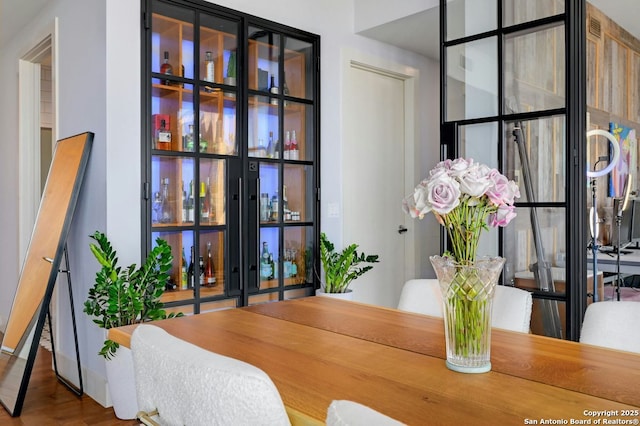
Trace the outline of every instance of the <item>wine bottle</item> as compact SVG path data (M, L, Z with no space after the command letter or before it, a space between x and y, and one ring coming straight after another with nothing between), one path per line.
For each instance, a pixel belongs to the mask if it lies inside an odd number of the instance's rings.
M268 158L276 158L274 157L275 147L273 141L273 132L269 132L269 136L267 148L267 154Z
M157 131L156 139L157 143L156 145L156 149L163 150L171 150L171 134L170 130L167 125L165 119L162 119L160 123L160 127Z
M161 64L160 73L162 74L169 75L173 75L173 69L170 63L169 62L169 53L168 51L164 51L164 58L162 66ZM163 80L163 84L168 85L172 83L168 80Z
M285 160L289 160L290 158L291 141L290 136L290 131L286 131L285 135L285 139L283 157Z
M270 279L271 273L271 265L269 261L270 255L268 248L268 243L265 241L263 245L260 262L260 279L265 280Z
M180 285L181 290L187 290L189 286L189 282L188 268L185 255L184 246L182 247L181 258L181 287Z
M289 158L292 160L299 160L299 152L297 140L296 135L296 131L292 129L292 134L291 138L290 149Z
M204 262L203 256L199 256L199 282L200 286L204 286L205 284Z
M209 183L209 179L207 176L207 183L202 182L201 185L200 195L202 208L201 209L201 217L202 221L209 221L210 215L210 200Z
M290 221L291 219L291 211L289 210L288 201L286 193L286 185L283 185L282 206L283 204L283 220L286 221Z
M195 251L194 246L191 246L191 256L187 272L187 276L188 288L194 288L194 273L195 275L194 267Z
M192 179L190 182L190 186L187 205L188 209L187 216L187 222L192 223L194 222L194 209L195 205L194 196L194 183Z
M278 221L279 213L279 206L278 193L276 190L276 193L272 196L271 203L271 219L274 221Z
M216 281L214 265L211 252L211 242L207 242L207 259L205 265L205 285L213 286Z
M269 253L269 261L268 259L269 265L269 272L270 274L268 279L271 280L275 278L277 278L276 271L276 266L275 266L272 253Z
M205 54L205 81L210 82L214 82L214 70L215 72L213 56L211 51L207 51ZM212 90L209 87L208 90Z
M185 223L188 221L188 200L186 191L184 188L184 182L182 182L182 222Z
M272 75L270 81L270 85L269 92L272 94L276 95L280 92L278 88L275 84L275 77L276 76ZM278 102L277 98L272 98L270 102L273 106L278 104Z
M289 89L287 85L286 78L286 74L283 74L283 82L282 86L283 88L283 92L282 90L283 95L287 96L290 94ZM285 107L289 106L288 101L285 100L283 104L284 106Z

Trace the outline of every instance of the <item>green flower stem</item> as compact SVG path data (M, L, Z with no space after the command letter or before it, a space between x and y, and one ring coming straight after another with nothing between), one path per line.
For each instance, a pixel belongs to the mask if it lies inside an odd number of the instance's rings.
M487 342L485 335L490 326L489 321L489 316L487 311L490 307L489 295L486 291L476 272L465 268L457 271L451 287L451 293L446 297L448 321L453 340L451 350L456 357L470 357L484 353Z
M482 231L488 228L487 223L487 219L490 214L496 211L496 207L483 200L473 197L468 197L463 199L458 207L442 217L452 245L453 256L458 263L465 264L469 264L475 262L479 240Z

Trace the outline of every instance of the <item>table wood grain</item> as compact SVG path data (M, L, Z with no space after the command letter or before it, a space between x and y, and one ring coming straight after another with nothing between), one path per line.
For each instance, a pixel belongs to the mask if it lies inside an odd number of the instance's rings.
M443 324L439 319L356 303L313 297L153 322L176 336L211 351L246 361L262 369L273 379L287 408L322 422L333 399L348 399L362 403L408 424L475 424L525 424L526 419L589 419L584 410L632 410L639 405L633 390L618 384L606 385L619 379L629 383L627 367L620 363L616 369L604 366L605 350L541 337L494 330L492 353L493 371L483 374L460 374L447 369L444 362ZM110 330L109 337L128 347L135 325ZM631 354L607 350L608 360L637 362ZM613 377L595 378L590 370L616 372ZM558 385L573 380L580 380L574 387ZM511 357L515 367L507 366Z

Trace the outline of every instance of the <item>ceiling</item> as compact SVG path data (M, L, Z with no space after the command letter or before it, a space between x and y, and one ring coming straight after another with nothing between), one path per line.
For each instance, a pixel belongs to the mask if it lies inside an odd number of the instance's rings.
M359 34L435 59L439 59L439 12L437 7L363 31ZM0 46L8 40L9 35L14 34L31 20L50 0L0 0ZM640 40L640 0L589 0L589 2L620 24L624 28Z
M360 32L361 35L381 41L437 60L439 56L439 7L431 9L412 15ZM588 0L592 5L599 9L640 40L640 0Z

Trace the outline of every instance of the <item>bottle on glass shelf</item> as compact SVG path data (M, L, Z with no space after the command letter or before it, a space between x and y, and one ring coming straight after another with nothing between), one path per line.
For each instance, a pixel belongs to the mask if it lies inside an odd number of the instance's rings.
M292 130L290 145L289 158L292 160L299 160L299 150L296 135L296 131Z
M273 139L273 132L269 132L269 135L267 147L267 157L270 158L276 158L275 155L275 147Z
M194 268L195 251L194 246L191 246L191 256L187 272L187 276L188 288L194 288L195 266Z
M205 264L205 285L211 286L215 285L216 281L214 263L212 258L211 249L211 242L207 242L206 247L207 245L207 258Z
M182 182L182 216L181 221L185 224L188 220L188 199L186 190L184 188L184 182Z
M291 219L291 211L289 210L288 201L286 193L286 185L283 185L282 206L283 204L283 220L286 221L290 221Z
M187 152L193 152L194 150L194 126L193 124L189 124L188 128L188 132L183 136L183 150Z
M276 95L280 92L278 88L275 84L275 77L276 76L272 75L270 81L270 85L269 92L272 94ZM276 98L272 98L270 102L273 106L278 104L278 100Z
M260 265L260 277L263 281L271 278L272 273L270 261L270 254L268 248L268 243L263 241L263 246L261 254Z
M203 138L201 132L199 135L199 148L200 152L206 152L208 147L208 141L204 139Z
M284 148L283 157L285 160L289 160L290 158L291 140L290 131L286 131L285 136Z
M279 200L278 191L276 191L271 200L271 220L274 221L278 221L279 215Z
M169 75L173 75L173 69L170 63L169 62L169 53L168 51L164 51L164 58L162 66L161 64L160 73L162 74ZM162 83L166 85L170 85L172 83L168 80L163 80Z
M283 95L287 96L290 94L289 89L287 85L286 79L286 75L283 75L283 85L282 83L283 91ZM287 107L288 105L288 101L284 101L284 107Z
M201 198L201 220L204 222L208 222L210 219L210 198L209 181L209 177L207 180L206 185L203 181L201 184L200 196Z
M171 150L171 140L172 138L170 130L166 124L166 120L162 119L160 122L160 128L157 129L156 140L156 149L163 150Z
M169 179L170 178L166 177L161 180L162 188L161 194L162 198L161 213L161 223L168 223L173 221L173 215L171 209L171 205L169 197Z
M204 264L204 260L203 256L199 256L199 282L200 286L204 286L205 284L205 279Z
M207 51L205 54L205 81L210 82L214 82L214 70L215 72L213 56L211 51Z
M192 179L190 182L190 186L187 203L187 222L192 223L194 222L194 209L195 205L194 196L194 184Z
M277 269L273 259L273 255L274 254L270 253L269 254L270 275L269 278L271 280L277 278Z
M181 269L180 290L184 290L188 289L189 285L189 282L188 267L185 254L184 247L182 247L181 258Z

